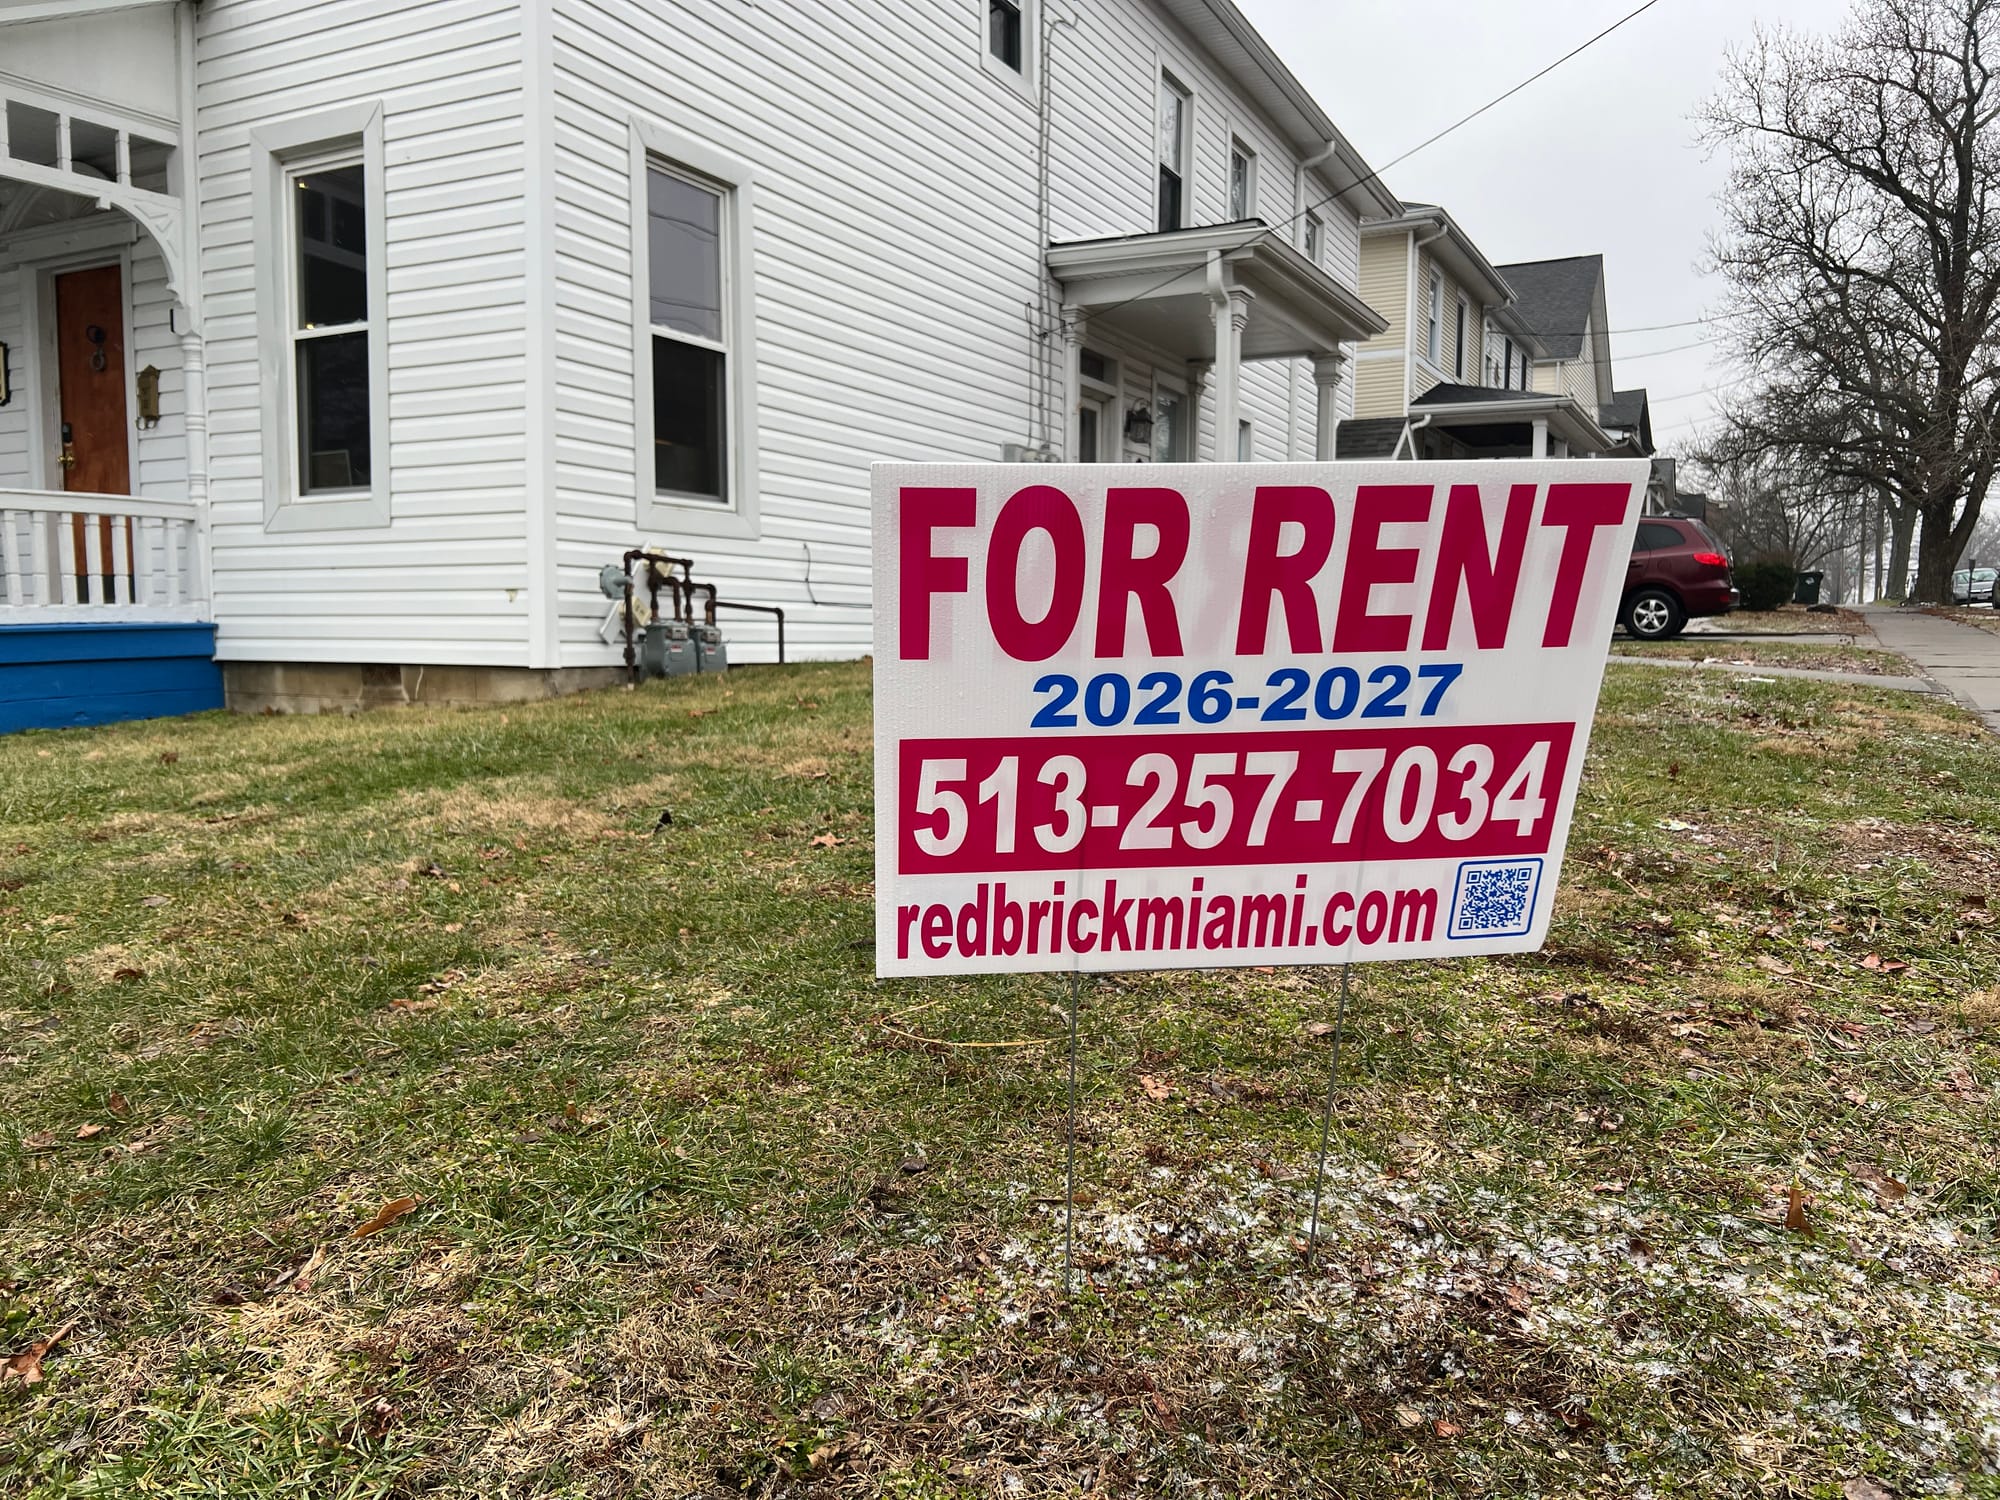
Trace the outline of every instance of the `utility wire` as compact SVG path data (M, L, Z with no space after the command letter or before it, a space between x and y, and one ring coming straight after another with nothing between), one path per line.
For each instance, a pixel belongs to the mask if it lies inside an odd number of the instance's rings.
M1641 4L1529 77L1357 180L1317 200L1287 219L1255 230L1230 250L1243 249L1270 235L1289 228L1342 195L1381 179L1382 174L1428 148L1549 74L1654 7L1660 0L1646 0ZM1105 307L1088 309L1088 316L1101 317L1121 310L1180 280L1183 273L1176 273L1129 297Z

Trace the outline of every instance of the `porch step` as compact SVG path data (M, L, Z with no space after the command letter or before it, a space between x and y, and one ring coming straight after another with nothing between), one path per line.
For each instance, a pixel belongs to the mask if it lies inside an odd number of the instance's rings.
M108 622L0 625L0 733L35 728L70 727L185 714L223 707L222 673L214 660L214 626L209 623Z

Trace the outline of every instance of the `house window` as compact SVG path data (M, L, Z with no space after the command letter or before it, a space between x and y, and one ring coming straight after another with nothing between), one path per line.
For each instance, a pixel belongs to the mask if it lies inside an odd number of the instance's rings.
M1322 263L1323 225L1318 216L1309 212L1305 217L1303 250L1307 259L1317 266Z
M1514 343L1510 336L1504 342L1504 359L1502 379L1502 388L1510 389L1514 387Z
M1456 299L1454 336L1453 375L1455 380L1462 381L1467 373L1466 348L1469 323L1469 309L1465 296L1461 295Z
M1482 360L1483 384L1491 388L1503 387L1504 379L1499 360L1500 341L1490 318L1482 321Z
M1235 460L1240 463L1247 463L1252 461L1254 446L1253 424L1248 420L1239 419L1237 430Z
M991 57L1017 73L1023 72L1023 21L1022 6L1009 0L988 0L988 50Z
M1187 90L1169 75L1162 74L1160 81L1158 129L1158 229L1164 233L1183 227L1190 100Z
M297 450L297 494L342 494L368 490L372 483L370 279L366 169L357 152L353 158L324 160L289 171L293 257L291 339Z
M1229 217L1233 222L1255 217L1255 155L1239 141L1232 141L1229 168Z
M648 287L651 344L654 490L660 495L725 504L729 500L728 407L730 333L726 291L726 190L654 162L647 171Z
M1441 362L1442 279L1438 269L1432 268L1429 273L1428 284L1427 340L1426 347L1427 356L1433 367L1439 367Z

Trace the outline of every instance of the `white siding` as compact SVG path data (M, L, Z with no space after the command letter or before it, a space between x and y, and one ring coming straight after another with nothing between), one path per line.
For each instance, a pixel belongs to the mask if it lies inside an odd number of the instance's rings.
M0 406L0 488L25 487L29 484L28 451L30 428L30 402L27 395L28 369L28 347L24 318L23 299L30 273L13 270L0 270L0 344L7 345L7 377L14 395L8 405Z
M553 9L555 524L563 665L611 664L617 656L595 633L606 611L595 570L640 539L693 555L724 596L784 605L797 655L856 655L867 648L869 536L868 464L877 459L998 459L1002 444L1039 438L1064 415L1032 395L1038 379L1059 388L1028 311L1040 292L1035 105L981 67L983 0L831 0L811 6L752 6L716 0L545 0ZM628 123L635 115L748 164L757 177L754 234L761 528L755 540L638 530L636 490L643 483L634 408ZM1050 240L1146 232L1155 226L1154 89L1164 64L1195 94L1189 223L1224 221L1229 138L1239 136L1259 154L1258 213L1297 244L1297 153L1185 35L1146 0L1098 0L1074 8L1078 27L1058 29L1047 66L1052 90ZM1295 363L1251 366L1242 393L1261 459L1313 452L1311 376ZM1359 223L1342 204L1325 205L1328 270L1354 285ZM1090 342L1121 360L1128 396L1150 393L1154 352L1093 334ZM770 632L739 616L724 622L742 658L769 657Z
M203 308L209 368L212 552L219 656L227 660L527 664L529 610L524 433L527 421L524 116L518 0L210 0L198 16L197 69ZM374 462L390 466L391 522L384 528L270 533L265 526L266 493L289 456L263 452L256 320L282 311L255 305L250 133L259 126L301 114L372 101L384 111L387 262L389 431L375 434Z

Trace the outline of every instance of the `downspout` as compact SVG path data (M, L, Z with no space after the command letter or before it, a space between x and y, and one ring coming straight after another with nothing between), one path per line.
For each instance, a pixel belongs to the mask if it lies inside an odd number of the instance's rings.
M1415 433L1429 426L1434 414L1427 412L1409 417L1391 455L1391 461L1400 460L1404 455L1404 446L1408 445L1410 459L1414 460L1416 456Z

